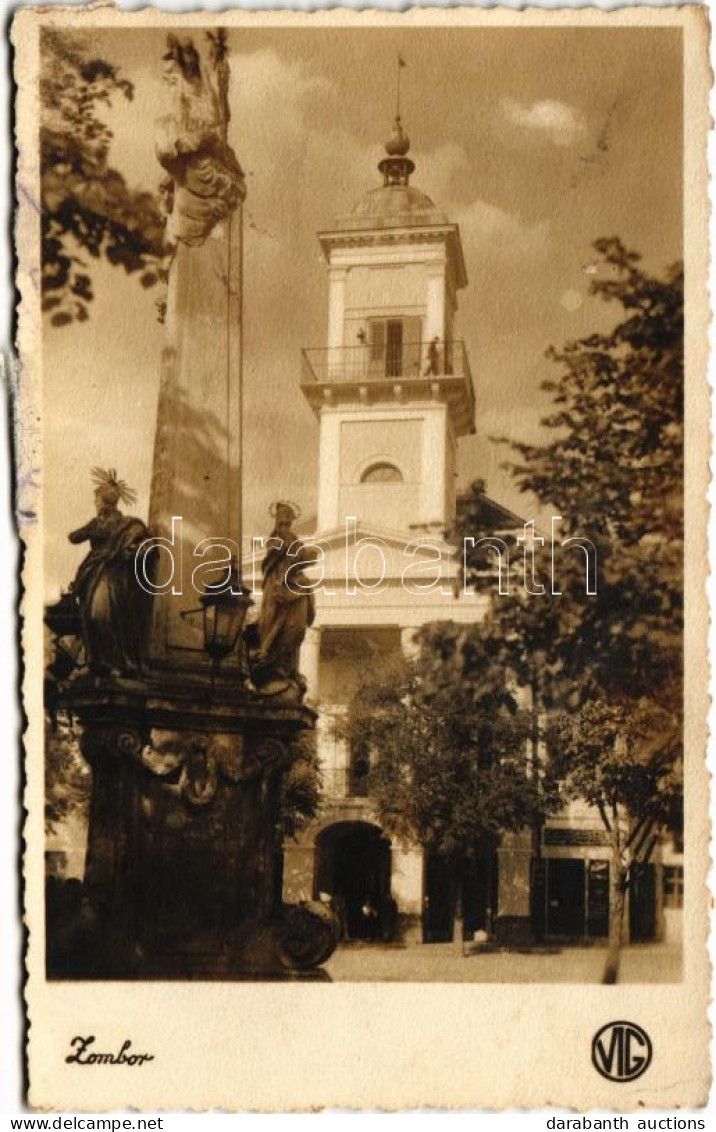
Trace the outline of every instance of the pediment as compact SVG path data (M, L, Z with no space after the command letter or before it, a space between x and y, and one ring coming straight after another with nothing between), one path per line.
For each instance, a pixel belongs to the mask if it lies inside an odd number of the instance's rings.
M317 547L316 566L308 566L306 572L310 577L317 577L322 568L324 580L340 581L359 576L365 583L381 577L399 584L407 567L413 575L418 569L420 578L439 577L455 577L461 550L453 544L449 544L434 533L417 531L399 532L359 522L354 529L344 527L301 534L300 540L305 547ZM245 560L243 576L247 580L251 577L253 566L260 575L260 554L255 564L249 559Z
M420 539L428 540L433 537L438 537L427 533L415 531L398 531L375 525L370 525L359 520L356 524L355 531L355 542L365 539L372 539L381 540L397 551L402 552L405 547L411 540ZM345 550L347 537L346 525L328 531L319 531L311 533L306 533L300 536L303 543L319 545L325 549L341 547Z

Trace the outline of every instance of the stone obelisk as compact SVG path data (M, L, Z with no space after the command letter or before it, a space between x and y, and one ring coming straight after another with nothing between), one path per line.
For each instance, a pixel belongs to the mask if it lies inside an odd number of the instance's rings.
M236 548L235 557L240 562L241 522L242 210L246 190L240 165L228 142L229 105L228 92L229 73L225 39L215 32L205 59L192 41L169 37L163 65L168 111L157 122L157 156L165 172L163 190L167 208L168 290L149 516L149 527L166 542L159 553L150 654L154 660L182 668L205 664L201 617L185 615L196 608L205 583L219 584L227 570L209 568L210 561L225 560L227 552L211 547L212 540Z
M181 976L236 977L312 970L332 952L337 939L336 919L323 905L290 908L282 902L280 878L284 781L301 752L296 739L316 718L297 695L263 695L245 683L237 653L222 658L220 675L208 670L211 650L205 636L199 598L206 585L224 585L227 546L233 541L238 560L241 534L241 208L245 191L240 165L228 144L228 69L225 34L211 35L207 61L192 40L170 36L164 61L169 111L158 123L158 156L167 176L168 295L149 516L153 537L164 540L156 583L169 582L155 597L146 660L132 673L79 671L57 688L55 702L80 724L82 752L92 768L92 792L84 886L84 935L67 935L67 950L53 961L61 974L156 978ZM203 558L193 552L209 539L225 546ZM225 563L221 570L203 568L197 585L196 567L212 559ZM181 532L172 545L172 520L181 518Z

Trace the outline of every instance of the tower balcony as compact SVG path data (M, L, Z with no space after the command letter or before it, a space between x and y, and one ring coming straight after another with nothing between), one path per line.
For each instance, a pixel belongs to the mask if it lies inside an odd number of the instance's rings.
M456 436L474 433L475 399L467 349L463 340L400 343L399 348L391 350L389 342L381 350L368 343L344 347L306 348L302 350L301 389L313 408L317 413L322 406L352 402L363 404L441 400L448 405Z

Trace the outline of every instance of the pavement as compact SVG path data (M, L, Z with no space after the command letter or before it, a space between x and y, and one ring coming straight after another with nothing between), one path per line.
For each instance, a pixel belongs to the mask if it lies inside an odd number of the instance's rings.
M452 943L399 945L351 942L340 945L323 969L334 982L388 981L393 982L558 983L601 983L607 948L595 945L582 947L547 945L532 948L488 950L466 943L463 957L455 953ZM678 983L682 977L682 949L679 943L629 945L623 949L618 983Z

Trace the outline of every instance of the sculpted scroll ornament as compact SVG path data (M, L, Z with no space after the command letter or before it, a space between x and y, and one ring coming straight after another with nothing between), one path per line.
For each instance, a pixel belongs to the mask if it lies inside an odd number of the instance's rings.
M139 758L145 744L145 739L138 729L125 728L107 727L87 727L82 735L80 744L83 756L92 767L101 759L119 760L125 757L135 759Z
M287 747L276 739L265 739L254 749L246 751L243 736L236 734L179 734L167 731L153 731L148 742L137 749L136 756L141 765L153 775L175 785L184 801L190 806L199 808L208 805L215 797L221 778L234 784L244 782L282 767L290 756Z
M296 970L306 970L319 965L326 961L333 952L340 938L340 923L337 916L330 907L316 901L310 901L296 907L290 911L281 927L279 946L280 961L285 968Z

